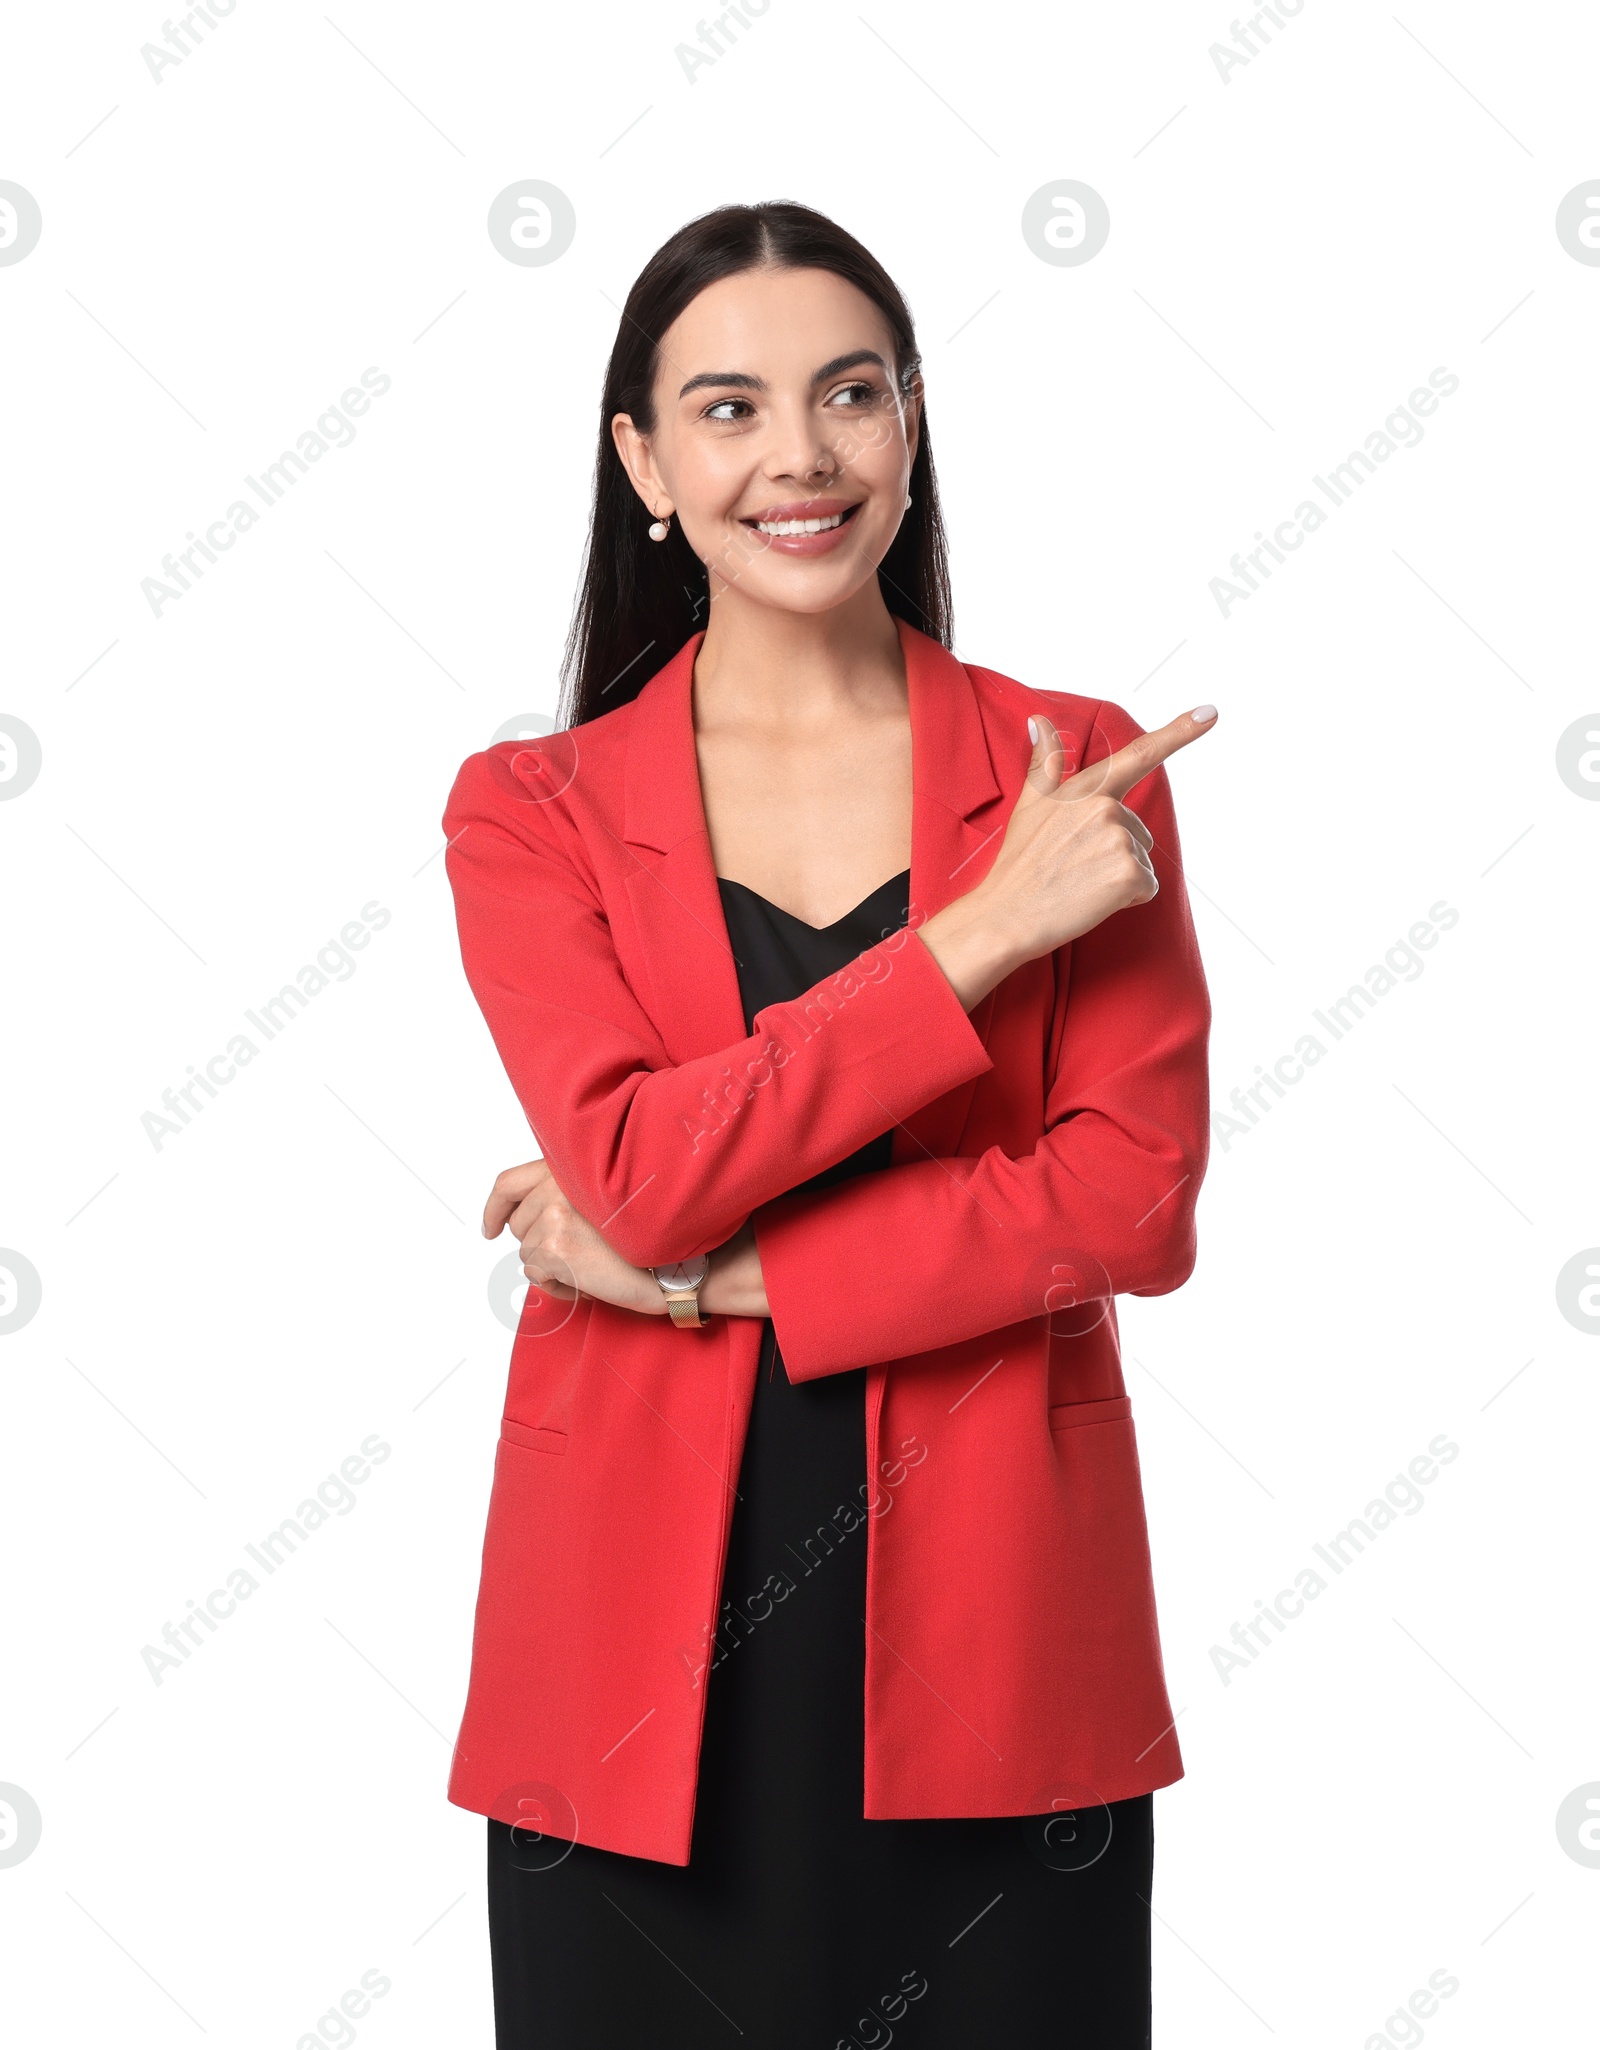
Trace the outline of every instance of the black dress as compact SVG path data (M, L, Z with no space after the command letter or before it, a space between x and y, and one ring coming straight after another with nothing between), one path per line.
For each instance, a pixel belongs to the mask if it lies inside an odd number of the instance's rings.
M731 1527L716 1652L711 1664L689 1865L680 1868L579 1844L553 1864L549 1840L526 1847L509 1825L489 1821L489 1912L499 2050L700 2050L723 2043L755 2050L871 2050L896 2038L914 2050L1001 2044L1140 2050L1149 2043L1150 1795L1074 1816L864 1821L863 1802L867 1494L864 1368L791 1385L767 1323ZM832 927L814 929L734 881L719 885L748 1028L763 1007L801 994L907 921L909 872L886 883ZM801 1187L819 1186L890 1165L888 1133ZM840 1284L869 1286L873 1248L863 1247L862 1272Z

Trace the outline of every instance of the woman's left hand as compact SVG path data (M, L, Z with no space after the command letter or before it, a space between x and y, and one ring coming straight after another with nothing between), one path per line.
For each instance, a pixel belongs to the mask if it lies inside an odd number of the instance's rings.
M546 1162L538 1160L505 1170L497 1177L484 1211L483 1235L492 1240L509 1224L520 1243L524 1273L541 1292L561 1301L586 1295L641 1314L666 1315L666 1299L650 1270L633 1267L609 1246L600 1233L565 1197Z

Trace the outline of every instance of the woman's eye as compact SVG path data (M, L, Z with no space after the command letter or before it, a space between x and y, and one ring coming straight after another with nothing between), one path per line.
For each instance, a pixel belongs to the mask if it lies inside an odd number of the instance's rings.
M841 404L858 407L874 403L878 395L875 387L870 382L860 381L843 387L829 397L828 405Z
M749 402L742 399L727 399L715 403L708 408L704 417L711 419L729 421L746 416L750 412ZM743 408L745 412L739 413L729 409Z

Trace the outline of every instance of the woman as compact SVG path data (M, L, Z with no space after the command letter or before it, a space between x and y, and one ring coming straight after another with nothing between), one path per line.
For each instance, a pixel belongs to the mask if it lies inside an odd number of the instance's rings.
M500 2045L830 2045L1148 2042L1151 1792L1182 1774L1161 1673L1137 1459L1111 1297L1175 1289L1192 1268L1194 1199L1205 1161L1207 1003L1162 761L1215 718L1205 707L1147 736L1114 704L1026 687L954 659L938 505L913 330L901 294L859 243L802 206L726 207L684 227L647 264L624 310L607 378L586 577L569 652L569 725L533 746L503 742L463 765L444 816L465 968L544 1157L498 1178L483 1229L516 1233L531 1286L513 1348L452 1800L489 1817L490 1924Z

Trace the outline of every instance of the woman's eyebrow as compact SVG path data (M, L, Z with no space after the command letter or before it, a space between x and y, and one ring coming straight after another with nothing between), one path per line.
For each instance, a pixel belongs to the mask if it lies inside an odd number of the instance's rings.
M765 381L753 375L735 372L707 372L691 377L680 389L680 398L697 389L722 386L761 391L766 389Z
M706 372L691 377L680 389L680 399L693 391L704 388L727 387L764 392L767 388L765 380L751 374L735 372ZM812 376L811 383L816 385L847 370L869 364L875 365L887 373L888 367L881 355L874 350L862 349L839 356L820 367Z
M881 355L877 352L869 349L863 349L836 357L815 372L812 379L814 385L837 375L846 370L868 364L875 365L887 373L888 367Z

